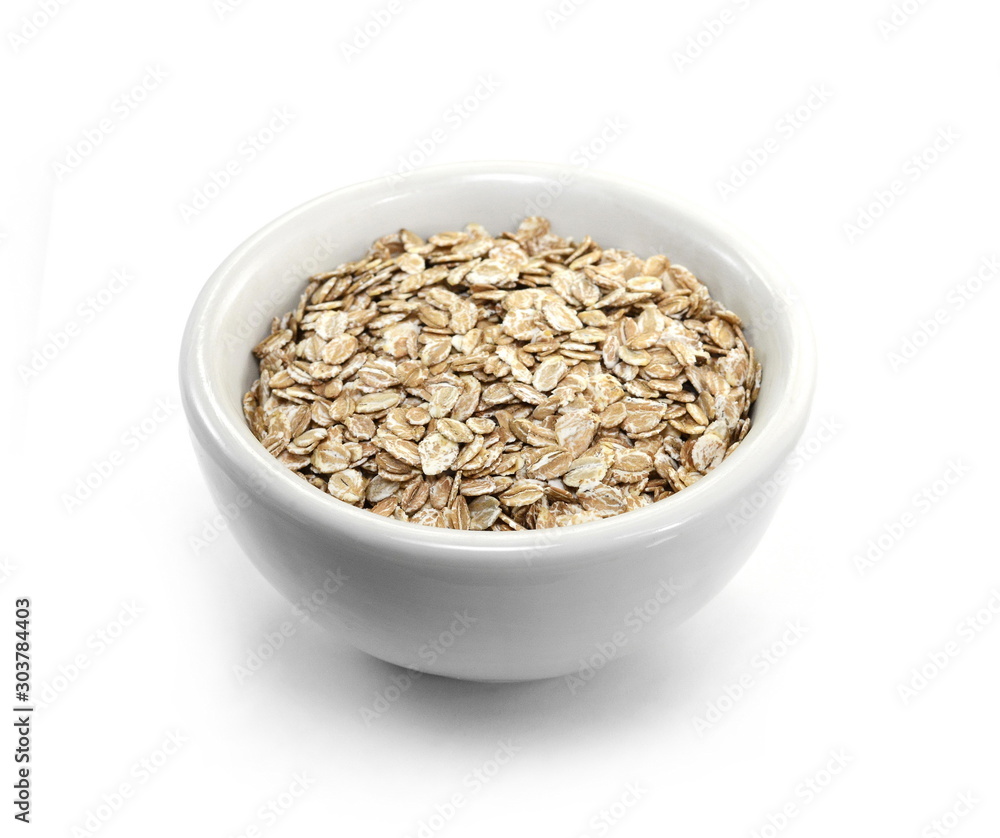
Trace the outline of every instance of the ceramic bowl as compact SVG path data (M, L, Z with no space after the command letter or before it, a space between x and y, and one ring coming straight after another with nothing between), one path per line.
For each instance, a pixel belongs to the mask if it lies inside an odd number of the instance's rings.
M451 677L480 680L527 680L592 670L651 643L710 601L748 559L769 523L782 493L773 477L792 450L807 420L815 378L814 344L802 307L772 262L741 235L716 218L678 198L639 183L570 166L517 162L484 162L425 168L404 178L383 178L325 194L279 217L241 244L212 275L195 303L184 335L180 369L183 400L200 466L217 504L226 510L234 536L264 577L293 603L307 602L315 618L359 650L400 666ZM557 233L579 239L588 234L604 246L626 248L644 256L662 253L693 271L725 305L741 316L764 369L750 433L738 449L710 474L672 497L618 517L551 530L516 532L468 532L431 528L379 517L326 496L274 460L247 429L240 399L257 374L250 348L268 332L271 318L293 308L309 275L358 258L375 238L405 226L424 236L478 221L494 233L514 229L524 215L548 215Z

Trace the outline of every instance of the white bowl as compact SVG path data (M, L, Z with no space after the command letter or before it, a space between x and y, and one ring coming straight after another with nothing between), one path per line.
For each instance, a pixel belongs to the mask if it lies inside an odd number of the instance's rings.
M793 448L807 420L815 378L814 344L803 311L771 262L741 236L697 207L636 182L566 166L518 162L481 162L425 168L401 180L386 178L330 192L281 216L240 245L207 282L189 318L181 353L182 395L200 465L218 504L238 511L230 529L261 573L293 603L310 596L318 609L314 616L353 646L388 662L436 674L478 680L527 680L584 671L651 642L707 603L747 560L770 521L781 493L762 490ZM270 319L294 307L308 275L360 257L375 238L405 226L424 236L478 221L495 234L512 229L525 214L547 214L557 233L649 255L663 253L694 272L720 301L741 316L764 369L751 432L737 450L710 474L672 497L624 515L560 529L519 532L467 532L432 528L383 518L328 497L276 462L252 435L242 416L241 397L257 374L250 348L268 332Z

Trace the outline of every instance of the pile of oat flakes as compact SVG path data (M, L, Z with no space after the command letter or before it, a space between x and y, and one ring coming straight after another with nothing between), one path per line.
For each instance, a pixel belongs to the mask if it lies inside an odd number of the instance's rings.
M479 224L423 239L406 229L375 241L365 258L311 278L296 309L273 322L271 334L255 347L261 375L244 398L244 411L253 433L273 456L319 489L342 501L388 517L433 526L475 530L513 530L554 527L596 520L642 507L689 486L722 461L747 434L762 372L735 315L723 308L691 272L659 255L644 260L625 250L603 249L588 237L579 243L552 234L548 220L530 216L513 232L494 238Z

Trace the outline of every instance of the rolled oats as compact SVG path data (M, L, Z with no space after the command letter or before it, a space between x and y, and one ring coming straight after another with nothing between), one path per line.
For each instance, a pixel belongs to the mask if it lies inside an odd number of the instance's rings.
M249 429L280 463L335 498L392 519L454 529L507 531L563 526L606 518L650 504L685 488L719 465L748 434L762 370L736 316L715 300L697 277L662 254L643 259L625 250L603 249L588 236L579 243L554 235L546 218L529 217L514 232L493 237L478 224L424 238L407 229L378 239L363 258L310 279L296 309L273 321L270 334L252 348L261 372L243 401Z

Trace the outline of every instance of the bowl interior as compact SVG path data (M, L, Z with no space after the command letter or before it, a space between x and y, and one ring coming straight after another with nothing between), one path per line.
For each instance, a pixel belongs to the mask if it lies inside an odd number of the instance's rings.
M483 163L427 168L404 179L381 179L324 195L284 215L247 240L220 267L196 303L185 345L198 385L213 403L210 410L221 427L258 445L243 421L242 396L258 372L250 349L269 331L271 319L293 308L308 276L360 258L374 239L405 226L423 236L477 222L495 234L514 229L524 215L547 215L556 233L579 240L588 234L603 246L629 249L644 257L661 253L694 272L708 287L713 296L739 315L764 367L762 388L754 410L754 427L744 444L715 472L732 468L730 462L747 458L746 448L783 445L794 423L800 424L811 393L811 338L795 299L766 258L732 230L693 206L636 183L575 168L525 163ZM696 493L717 474L712 474L684 493ZM261 448L259 458L270 458Z

